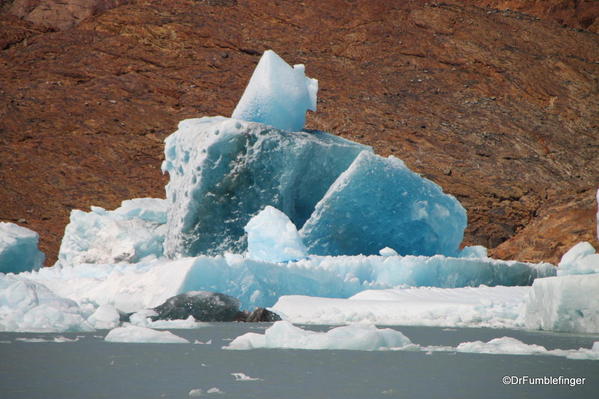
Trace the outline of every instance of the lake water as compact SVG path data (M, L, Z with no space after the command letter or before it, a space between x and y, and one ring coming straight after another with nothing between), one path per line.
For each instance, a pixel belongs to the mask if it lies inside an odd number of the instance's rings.
M216 323L196 330L170 330L192 342L212 340L210 344L124 344L103 342L104 332L73 334L0 333L0 398L54 399L89 398L133 399L138 398L189 398L190 390L201 389L207 398L270 398L275 399L324 398L442 398L447 399L488 398L599 398L599 361L565 359L561 357L471 354L447 352L433 352L381 351L377 352L343 351L270 350L234 351L220 349L232 339L248 331L261 332L270 324ZM549 349L565 349L590 348L599 336L563 334L491 329L448 329L428 327L393 327L405 333L414 343L425 345L455 345L463 341L488 340L496 337L511 336L524 342L542 345ZM566 385L504 385L501 378L506 375L538 377L549 376L586 377L586 384L573 387ZM39 338L51 341L54 337L79 338L76 342L52 343L22 342ZM234 373L242 373L256 380L236 380ZM211 388L218 388L222 393L204 393ZM306 328L324 330L329 328L311 326Z

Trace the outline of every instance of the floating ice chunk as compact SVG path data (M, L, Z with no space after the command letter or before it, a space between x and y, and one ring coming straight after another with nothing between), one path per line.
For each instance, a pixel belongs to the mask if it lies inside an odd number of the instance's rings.
M525 299L531 287L487 287L483 286L449 289L426 287L363 291L347 299L307 297L294 295L282 296L272 308L286 320L298 324L327 324L372 323L379 325L413 325L466 327L518 328L524 326L521 318Z
M151 256L158 257L163 256L163 244L166 227L164 223L166 216L166 200L144 198L124 201L121 207L111 212L99 207L92 207L91 212L85 212L78 210L72 210L70 217L70 223L66 226L58 257L61 265L73 265L83 263L97 263L138 262L145 257Z
M246 250L246 239L244 227L250 219L266 206L270 205L284 212L297 227L302 226L310 216L316 204L335 180L351 163L360 152L370 148L323 132L301 132L291 133L255 123L250 123L219 117L181 121L178 131L166 138L165 157L162 170L169 172L170 180L166 188L169 203L168 230L165 246L166 253L169 257L205 254L214 255L227 251L241 253Z
M19 276L8 275L4 276L0 275L0 331L43 332L89 331L94 329L86 321L84 313L74 301L57 296L46 287L41 284Z
M397 256L398 254L394 249L387 247L380 249L379 254L382 256Z
M525 315L526 328L569 332L592 333L599 333L599 274L591 274L589 275L572 275L544 278L535 280L526 302Z
M240 100L232 114L232 118L253 122L257 122L273 126L279 129L291 131L301 131L304 127L306 110L316 111L318 80L305 77L305 69L303 64L290 66L272 50L266 50L261 58Z
M493 339L487 342L478 341L470 342L464 342L459 344L456 349L459 352L476 353L499 354L527 355L534 354L546 354L547 350L545 347L533 344L527 344L511 337L503 337Z
M557 274L558 276L575 274L586 274L599 273L599 254L597 254L593 246L587 242L579 242L563 255L558 266Z
M189 341L183 338L171 333L168 331L158 331L148 328L131 325L128 325L123 327L118 327L110 331L105 338L105 341L109 342L130 343L189 343Z
M336 350L362 350L369 351L393 348L404 347L411 344L410 340L400 332L395 330L386 328L380 329L372 325L352 325L334 328L326 332L315 332L299 328L286 321L278 321L267 329L264 334L248 333L236 338L225 348L243 350L261 348L279 348L321 350L327 349Z
M272 206L267 206L249 221L245 228L248 235L248 248L247 257L251 259L272 262L284 262L298 260L306 257L306 249L295 226L285 214Z
M377 254L380 249L388 245L403 255L427 255L442 254L452 256L457 255L466 225L466 211L454 197L443 193L439 186L409 170L402 161L394 157L383 158L370 152L362 152L345 172L336 180L316 207L315 211L300 231L309 253L321 255L338 255Z
M263 381L263 379L255 377L251 377L243 373L239 372L237 373L232 373L230 374L234 377L235 381Z
M488 252L486 247L480 245L476 245L474 246L467 246L462 249L459 254L459 257L464 258L487 258L488 256Z
M40 268L45 258L44 254L38 249L39 235L34 231L12 223L0 222L0 273L19 273L24 271L28 271Z
M112 329L118 326L120 322L120 315L118 311L115 307L108 304L104 304L99 306L96 310L87 320L95 329Z

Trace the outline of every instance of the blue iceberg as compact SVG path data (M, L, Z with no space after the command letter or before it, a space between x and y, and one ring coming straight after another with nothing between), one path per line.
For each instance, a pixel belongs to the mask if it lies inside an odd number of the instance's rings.
M329 189L301 230L301 234L310 254L325 255L365 255L378 254L381 249L389 247L403 255L430 255L440 254L451 256L457 255L467 221L466 212L459 202L452 196L445 194L439 186L409 170L402 161L394 157L384 158L369 152L362 152Z
M279 129L291 131L301 131L304 127L306 110L316 111L318 81L305 76L304 65L290 66L272 50L267 50L261 58L249 82L247 87L233 113L232 118L247 121L263 123Z
M245 227L248 237L248 245L247 258L257 260L272 262L285 262L298 260L306 257L307 253L304 245L295 226L284 213L273 207L267 206L259 213L251 219Z
M39 235L35 232L26 228L12 223L0 222L0 273L18 273L37 269L41 267L44 260L45 256L38 248Z
M240 253L246 251L247 243L244 227L252 217L267 205L273 206L286 214L297 227L302 226L312 213L316 204L323 196L329 187L361 151L372 151L369 147L323 132L288 132L257 123L241 121L220 117L187 120L180 122L178 130L166 139L165 158L162 169L170 174L170 180L166 188L169 205L165 250L168 257L222 254L226 251Z

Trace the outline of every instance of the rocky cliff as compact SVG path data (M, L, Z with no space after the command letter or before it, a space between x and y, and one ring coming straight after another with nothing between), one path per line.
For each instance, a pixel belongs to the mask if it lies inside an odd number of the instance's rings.
M319 111L309 116L307 127L325 130L373 146L379 154L395 154L415 170L438 183L462 202L470 218L465 243L489 246L492 255L508 259L556 261L574 242L595 239L595 191L599 182L599 46L597 1L449 1L445 2L332 0L328 1L142 0L121 1L113 0L3 0L0 10L0 220L17 222L39 232L50 263L54 260L70 210L98 205L113 209L124 199L142 196L163 197L166 178L159 172L164 139L181 119L206 115L230 115L262 51L271 48L292 63L306 63L308 74L320 80Z

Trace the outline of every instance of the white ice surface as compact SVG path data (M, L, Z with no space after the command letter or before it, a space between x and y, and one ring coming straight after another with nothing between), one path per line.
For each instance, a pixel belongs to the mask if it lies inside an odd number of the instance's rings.
M299 296L282 296L271 309L290 322L301 324L326 324L371 323L382 325L417 325L459 327L476 327L517 328L523 326L522 315L524 300L531 287L489 287L484 286L447 289L428 287L409 287L393 289L363 291L348 299L322 298Z
M246 256L251 259L260 261L273 262L283 262L294 261L305 258L307 254L306 249L300 237L296 227L284 213L277 209L271 206L267 206L255 216L246 224L245 229L247 233L248 248Z
M0 274L0 331L39 332L92 331L93 327L86 321L86 312L81 309L75 301L59 296L40 283L18 276Z
M392 329L384 328L379 329L373 325L353 325L337 327L325 332L315 332L299 328L286 321L278 321L266 330L264 334L247 333L234 339L225 349L235 349L242 350L262 348L278 348L320 350L326 349L337 350L362 350L371 351L392 348L403 347L411 344L410 340L400 332Z
M292 131L301 131L304 127L306 110L316 111L318 80L305 77L305 69L303 64L290 66L272 50L266 50L262 56L240 100L232 114L232 118L253 122L263 123L280 129Z
M599 333L599 274L590 274L586 275L569 275L537 279L533 284L526 302L525 315L525 323L527 328L568 332L591 333Z
M96 329L112 329L118 326L120 322L120 315L117 309L113 306L109 304L104 304L99 306L91 316L87 319L88 323Z
M597 254L595 248L588 242L580 242L574 246L563 255L558 266L557 275L559 276L577 274L588 274L599 273L599 254Z
M45 258L44 254L38 249L39 236L36 232L21 226L12 223L0 222L0 273L17 273L37 269L41 267Z
M113 211L108 211L99 207L91 207L90 213L75 209L71 212L70 221L66 228L61 244L58 257L58 263L64 266L75 265L83 263L113 263L124 262L135 263L146 257L161 257L163 253L163 246L166 230L166 200L150 198L140 198L123 201L120 207Z
M203 256L173 260L160 259L132 264L84 264L73 266L46 268L34 272L18 275L43 284L59 296L72 299L81 304L91 303L95 306L109 304L123 312L133 312L158 306L170 297L190 291L207 291L220 292L240 299L243 309L252 309L257 306L273 306L281 295L305 295L321 297L346 298L365 290L392 288L404 285L421 286L436 286L446 288L485 285L529 284L535 277L553 275L555 268L547 264L532 264L484 259L447 258L442 256L427 257L401 256L310 257L296 262L280 263L259 262L237 255L211 257Z
M110 331L105 337L105 341L109 342L132 343L189 343L189 341L168 331L158 331L148 328L131 325L128 325L123 327L118 327Z

